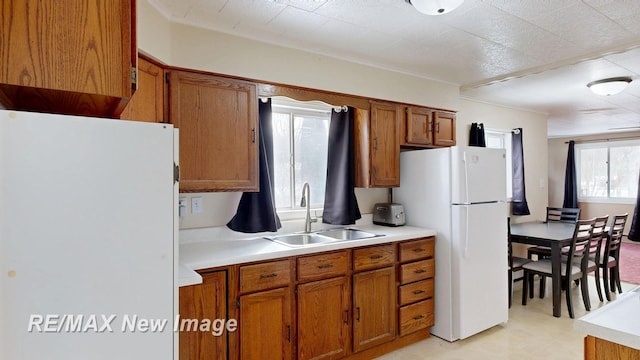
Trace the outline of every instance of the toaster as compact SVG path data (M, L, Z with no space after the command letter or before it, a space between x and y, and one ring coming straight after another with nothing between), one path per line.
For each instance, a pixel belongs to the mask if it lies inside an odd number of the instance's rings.
M405 225L405 215L403 205L395 203L379 203L374 205L373 218L373 223L378 225L391 226L400 226Z

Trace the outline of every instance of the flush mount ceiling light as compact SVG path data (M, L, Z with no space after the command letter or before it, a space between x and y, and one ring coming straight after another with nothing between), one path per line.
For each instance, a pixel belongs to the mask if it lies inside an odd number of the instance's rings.
M623 91L632 80L631 78L627 77L618 77L614 78L611 78L594 81L586 85L593 93L604 96L608 96L617 94Z
M449 12L455 9L461 5L464 0L404 0L418 10L420 12L429 15L441 15Z

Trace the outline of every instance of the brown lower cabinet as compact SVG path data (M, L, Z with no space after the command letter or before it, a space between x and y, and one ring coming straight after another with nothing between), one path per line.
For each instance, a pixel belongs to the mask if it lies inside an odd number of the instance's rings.
M275 359L291 359L292 351L292 337L290 304L291 300L290 291L287 287L240 296L238 330L240 338L240 359L259 359L264 360Z
M193 319L202 320L225 319L227 314L227 304L226 271L216 271L202 274L203 284L180 287L179 292L179 313L181 319ZM179 334L179 360L220 360L227 359L227 333L223 332L221 336L215 336L210 332L201 331L194 329L182 328Z
M297 289L298 319L298 359L341 359L348 353L350 321L350 293L346 276L342 276L330 279L321 280L299 285Z
M396 334L395 294L396 290L394 266L363 272L354 275L353 296L355 318L353 334L354 334L353 347L354 353L376 346L394 339Z
M226 303L236 304L226 309L227 316L238 321L237 331L224 333L224 337L214 339L211 335L180 334L180 359L235 359L371 359L429 337L429 327L433 326L434 264L434 236L391 243L230 266L218 271L202 272L204 284L180 289L180 307L182 316L202 316L210 318L224 318ZM221 295L223 279L228 279L227 302L221 303ZM225 353L215 346L226 346Z
M635 360L640 359L640 350L635 349L599 338L592 336L586 336L584 342L584 360Z

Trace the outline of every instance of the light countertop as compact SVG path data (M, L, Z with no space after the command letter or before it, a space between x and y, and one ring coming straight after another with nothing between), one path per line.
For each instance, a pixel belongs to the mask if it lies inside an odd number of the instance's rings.
M574 324L574 328L592 336L639 350L640 350L640 286L632 290L622 294L614 301L578 319Z
M377 234L382 234L386 236L357 240L339 241L293 248L276 243L263 237L274 233L258 234L241 234L228 230L200 229L190 230L189 237L199 239L195 241L189 241L180 245L179 254L180 263L179 272L179 285L183 286L201 283L201 278L194 270L225 266L249 262L260 261L292 256L371 245L380 244L436 235L436 231L409 226L391 227L372 225L357 225L348 228L355 228Z

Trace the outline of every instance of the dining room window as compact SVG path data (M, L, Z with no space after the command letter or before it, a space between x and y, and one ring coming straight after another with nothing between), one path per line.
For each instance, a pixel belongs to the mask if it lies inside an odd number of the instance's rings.
M490 148L505 149L506 151L506 171L505 175L506 179L506 195L507 199L511 199L513 194L512 183L513 174L512 173L512 134L510 130L485 129L485 137L486 147Z
M640 140L598 142L575 144L576 168L578 183L578 197L580 201L626 203L634 203L638 189L638 180L640 164Z
M311 208L320 209L324 206L325 184L327 165L328 137L331 114L331 106L320 102L303 102L275 96L272 100L272 115L274 158L274 184L276 209L280 211L295 210L301 209L300 204L303 184L307 181L310 185Z

